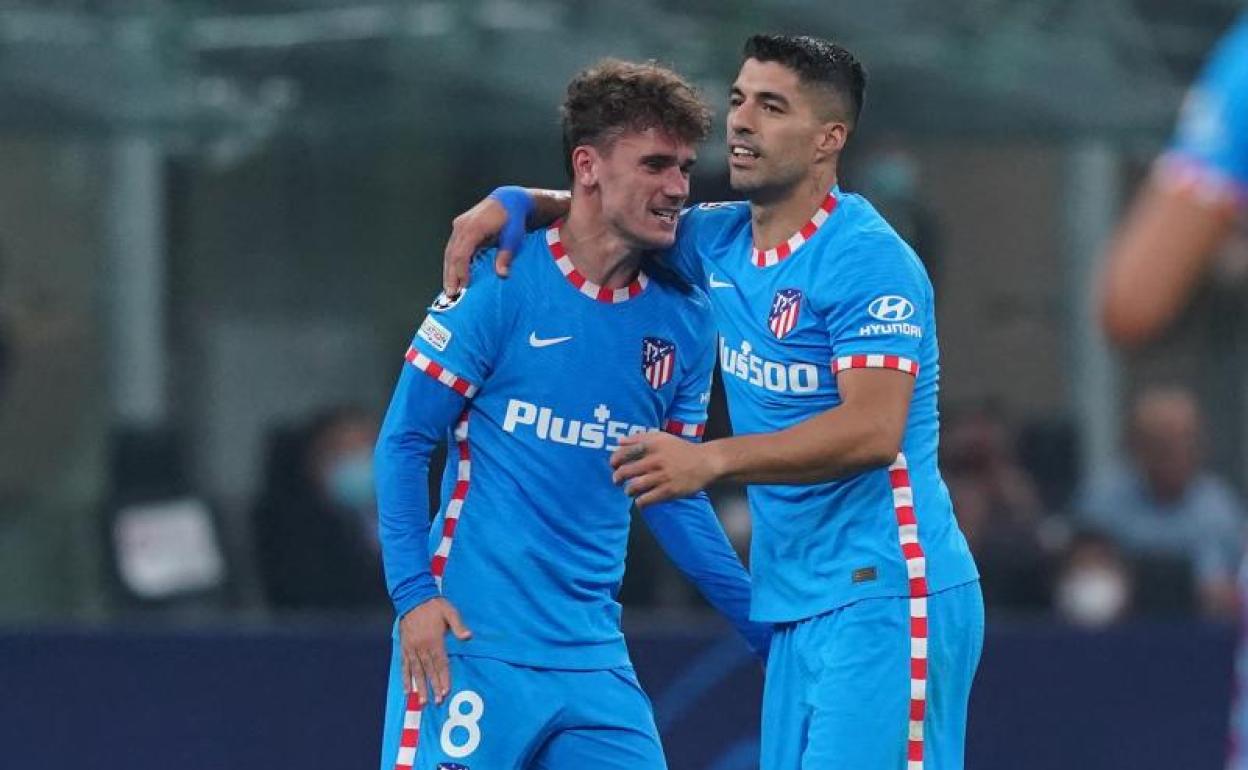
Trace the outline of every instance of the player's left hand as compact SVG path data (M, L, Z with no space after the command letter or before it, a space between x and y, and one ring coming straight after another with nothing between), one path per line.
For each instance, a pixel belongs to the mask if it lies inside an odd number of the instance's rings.
M626 484L626 490L640 508L659 502L686 497L699 491L715 480L715 474L705 455L706 445L696 444L667 433L657 432L633 435L622 440L619 447L611 456L614 484Z

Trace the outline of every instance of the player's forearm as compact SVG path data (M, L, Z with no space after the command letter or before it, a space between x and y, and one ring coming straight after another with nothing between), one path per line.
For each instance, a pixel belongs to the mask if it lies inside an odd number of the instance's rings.
M1217 245L1230 229L1232 220L1224 211L1208 205L1181 191L1167 188L1155 175L1134 205L1126 222L1111 244L1101 282L1101 318L1106 331L1115 342L1124 345L1140 344L1153 337L1179 313L1205 271Z
M399 616L439 593L429 568L428 535L430 524L428 497L428 466L433 450L447 428L462 409L463 398L440 383L411 368L404 368L380 432L374 456L379 522L378 530L388 591Z
M750 577L734 551L715 514L706 494L702 492L690 497L660 503L643 509L643 515L659 543L676 566L695 586L712 607L728 619L758 655L765 658L771 636L771 626L749 621L751 587Z
M431 447L426 451L413 451L409 448L398 449L404 443L401 437L383 435L379 441L375 462L378 499L379 523L378 529L387 588L397 615L401 616L414 607L437 595L436 584L428 567L429 559L428 549L429 511L424 481L427 477ZM383 455L390 455L391 459L383 459Z
M741 435L709 442L703 446L716 479L745 483L796 484L823 482L846 477L891 464L900 450L901 432L895 418L883 413L843 405L817 415L787 429L772 433Z
M571 201L571 195L569 191L526 188L534 206L533 210L528 218L527 225L532 228L542 228L550 225L557 220L567 216L570 211Z

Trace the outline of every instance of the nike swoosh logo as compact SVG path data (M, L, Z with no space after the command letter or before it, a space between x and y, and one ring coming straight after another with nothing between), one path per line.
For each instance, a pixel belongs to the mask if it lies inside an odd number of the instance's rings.
M716 280L714 273L711 273L709 280L709 286L712 288L734 288L734 284Z
M531 346L535 348L542 348L572 340L572 336L567 336L547 338L541 338L537 337L535 332L531 332L528 341Z

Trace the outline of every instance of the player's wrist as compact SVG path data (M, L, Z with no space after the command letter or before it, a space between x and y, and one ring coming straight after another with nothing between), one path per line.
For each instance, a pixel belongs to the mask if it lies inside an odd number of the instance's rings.
M528 190L522 187L514 185L506 185L494 189L487 197L502 205L510 220L522 223L527 222L534 210L536 205Z
M725 450L726 444L725 440L720 439L703 443L699 447L702 453L703 464L709 476L707 484L712 484L725 479L731 472L729 456Z
M400 621L418 608L426 606L432 601L442 597L436 588L431 586L431 590L421 587L393 600L393 604L396 616Z

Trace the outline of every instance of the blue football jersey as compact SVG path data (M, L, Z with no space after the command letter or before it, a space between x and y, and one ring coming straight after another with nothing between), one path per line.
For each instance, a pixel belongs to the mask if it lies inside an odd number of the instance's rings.
M479 260L469 288L452 300L440 296L421 325L406 358L411 365L471 399L454 430L442 490L442 504L428 535L433 577L474 633L467 643L447 636L448 652L546 668L593 669L628 665L616 594L623 574L632 500L613 480L608 457L626 435L661 429L691 437L702 434L715 355L713 323L707 299L699 288L641 275L630 287L613 291L595 286L574 269L553 228L526 236L509 280L494 276L491 259Z
M1245 16L1222 40L1196 83L1190 90L1184 102L1175 138L1163 161L1166 178L1173 183L1194 186L1200 193L1217 202L1226 202L1242 207L1248 200L1248 16Z
M719 362L735 434L779 431L840 404L835 373L846 368L884 367L907 372L916 377L901 454L892 466L825 483L804 485L754 484L747 488L753 520L751 555L753 586L751 617L756 621L785 622L810 617L866 597L924 595L976 579L977 572L937 467L939 366L931 284L915 254L864 198L834 189L808 224L780 247L763 252L753 247L749 208L747 203L704 204L684 212L670 266L707 289L719 332Z

